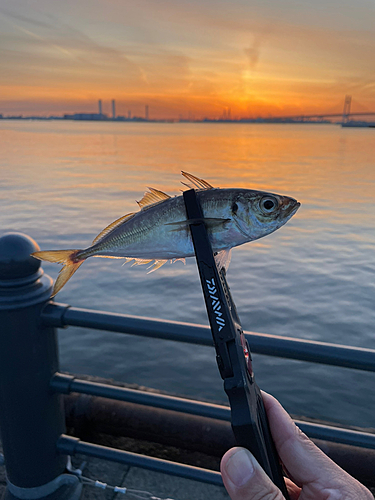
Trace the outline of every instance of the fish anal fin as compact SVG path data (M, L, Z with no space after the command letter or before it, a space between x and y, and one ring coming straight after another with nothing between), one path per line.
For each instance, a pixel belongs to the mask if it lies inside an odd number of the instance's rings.
M203 190L214 189L212 185L211 185L206 181L186 172L182 171L182 175L188 180L190 184L185 184L187 183L182 182L182 184L190 188L195 188L199 190Z
M150 269L147 274L149 274L155 271L161 267L166 263L169 261L167 260L155 260L155 262L147 269Z
M143 265L151 263L154 259L148 259L134 258L134 263L133 261L132 267L135 266L139 265Z
M173 259L172 263L175 263L179 261L183 262L184 265L186 265L186 259L184 258L177 258Z
M148 274L155 271L168 262L168 258L167 260L155 259L150 259L132 258L130 257L125 260L124 264L133 260L135 260L134 261L131 266L132 267L134 266L147 264L152 263L147 269L149 269Z
M215 254L215 260L219 273L224 267L225 271L227 271L231 260L231 249L224 249Z
M93 245L99 242L109 233L115 228L124 222L131 219L135 214L136 213L130 213L126 215L121 217L110 224L101 231L95 238L92 243L92 245Z
M128 257L130 258L125 258L125 260L124 264L130 262L130 261L134 261L131 266L131 267L135 266L148 264L152 263L150 267L149 265L149 270L147 274L148 274L155 271L161 267L170 260L171 263L174 263L178 261L182 261L185 265L185 258L167 259L148 259L134 258Z
M169 195L159 190L152 188L147 188L150 190L146 192L141 200L137 202L141 209L142 210L144 210L162 202L172 197L169 196Z

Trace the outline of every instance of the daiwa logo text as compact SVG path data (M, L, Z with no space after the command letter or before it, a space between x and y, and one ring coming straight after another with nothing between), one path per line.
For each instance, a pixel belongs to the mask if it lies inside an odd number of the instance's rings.
M206 282L210 297L213 310L216 316L216 322L219 328L219 333L225 325L225 321L223 317L223 313L221 311L221 306L219 298L216 296L217 292L216 285L214 279L213 277L211 280L206 280Z

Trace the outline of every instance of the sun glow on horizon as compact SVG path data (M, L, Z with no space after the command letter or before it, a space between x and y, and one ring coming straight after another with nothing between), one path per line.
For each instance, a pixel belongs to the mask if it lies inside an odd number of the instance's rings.
M375 108L375 86L372 60L375 49L375 10L364 0L358 0L355 8L337 1L308 3L285 0L283 7L275 0L263 5L252 0L245 5L239 0L234 0L230 5L212 0L179 1L165 0L156 3L150 0L131 1L125 4L114 0L109 4L102 0L92 3L87 0L68 1L58 7L46 0L34 0L32 7L24 0L4 0L0 9L0 42L2 59L0 113L6 114L17 113L45 115L82 112L96 112L98 99L103 99L103 112L110 114L110 101L115 98L118 114L144 116L145 105L149 106L150 118L217 118L225 115L234 118L277 115L342 112L344 94L353 94L365 109Z

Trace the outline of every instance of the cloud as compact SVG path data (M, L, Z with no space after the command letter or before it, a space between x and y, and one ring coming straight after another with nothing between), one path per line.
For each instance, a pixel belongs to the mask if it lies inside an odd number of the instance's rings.
M254 71L258 63L260 57L260 53L261 39L259 36L255 36L254 39L253 43L249 47L244 49L245 54L248 58L249 64L249 68Z
M149 43L135 43L128 39L128 30L123 31L123 36L114 40L106 36L107 43L103 42L103 31L99 30L95 38L86 33L87 27L79 29L60 17L35 9L31 12L24 12L21 16L9 10L2 9L1 13L13 30L10 34L6 32L0 33L0 42L4 48L2 55L3 70L0 82L9 82L13 75L19 80L20 75L28 75L29 84L52 84L54 79L59 87L62 81L67 85L85 82L87 86L117 89L121 92L160 92L178 88L185 90L190 85L190 58L180 50Z
M3 8L4 7L0 7L0 14L5 17L9 19L11 19L29 24L31 24L37 27L47 28L50 29L51 27L49 23L46 23L38 19L32 19L31 17L22 15L17 12L13 12Z
M366 0L357 0L354 6L349 0L318 0L312 3L305 0L266 1L238 0L126 0L3 0L0 9L0 50L1 64L0 82L3 96L6 89L18 89L19 96L40 98L44 94L63 99L99 95L131 100L156 98L161 107L171 100L179 106L195 103L207 115L207 107L241 107L256 102L275 107L294 102L299 107L315 105L317 95L320 104L338 99L347 92L357 93L369 100L374 94L373 54L375 50L374 10Z

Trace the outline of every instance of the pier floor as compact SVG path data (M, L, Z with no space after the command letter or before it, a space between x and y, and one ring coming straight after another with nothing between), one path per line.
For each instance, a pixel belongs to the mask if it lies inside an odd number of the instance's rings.
M146 491L158 500L231 500L223 487L211 485L162 473L150 471L141 468L123 465L95 458L78 455L72 458L72 467L79 468L85 462L83 476L106 483L112 486L118 486ZM88 485L84 485L80 500L119 500L123 498L136 499L136 497L128 494L115 493L109 489L104 490ZM6 478L5 467L0 465L0 500L6 488ZM370 489L375 498L375 488ZM2 453L2 447L0 441L0 453Z
M151 471L135 467L123 465L99 459L78 455L71 460L74 467L79 468L83 462L86 462L83 472L83 476L106 483L112 486L121 486L130 489L135 489L147 491L157 498L172 500L229 500L229 497L223 487L211 485L178 477ZM81 500L119 500L127 498L131 499L136 497L119 493L115 493L110 490L104 490L88 485L84 485ZM6 482L5 467L0 466L0 497L1 499L6 487ZM2 448L0 442L0 453L2 453Z

